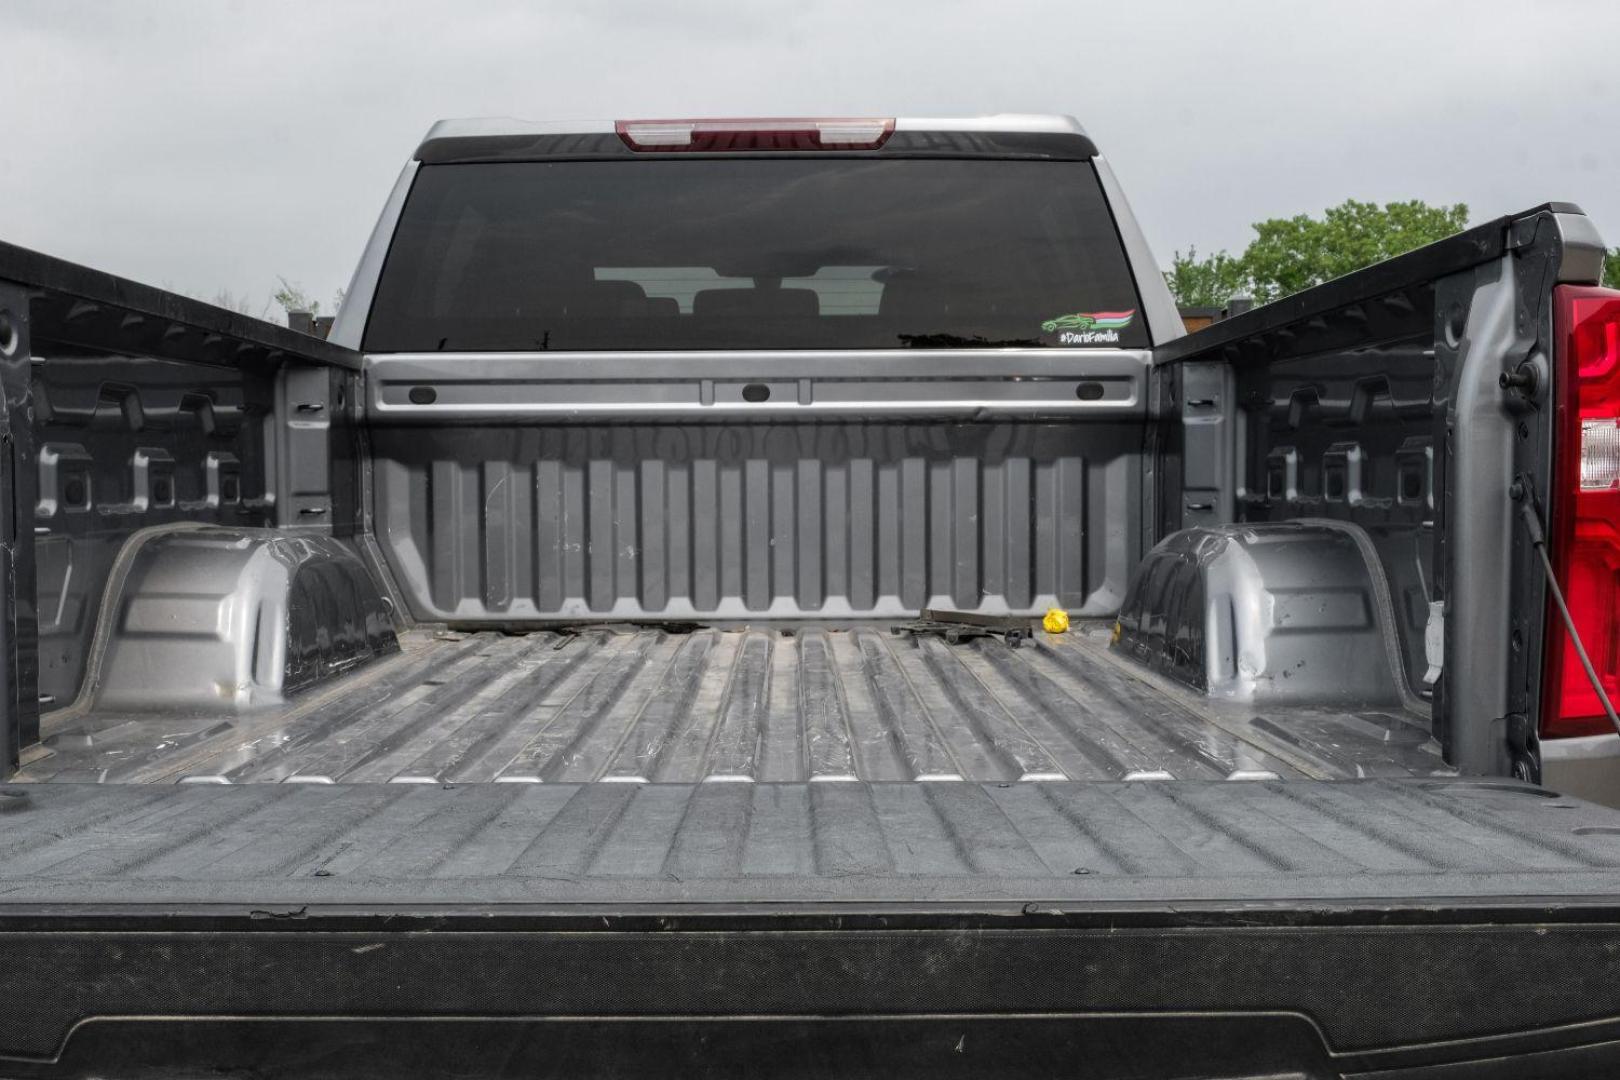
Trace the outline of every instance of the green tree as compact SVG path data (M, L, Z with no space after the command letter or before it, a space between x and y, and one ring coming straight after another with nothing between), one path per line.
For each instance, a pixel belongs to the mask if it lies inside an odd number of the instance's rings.
M1243 253L1235 258L1224 251L1200 258L1194 250L1184 257L1178 251L1167 279L1178 304L1189 306L1223 306L1234 296L1247 294L1260 303L1269 302L1452 235L1466 226L1469 208L1463 204L1435 207L1417 200L1379 204L1350 200L1324 211L1320 218L1304 215L1264 220L1253 225L1255 236Z
M1241 257L1255 290L1255 298L1262 303L1286 296L1454 234L1466 226L1469 211L1465 203L1436 208L1417 200L1379 205L1351 200L1325 211L1320 219L1306 215L1262 221L1254 225L1256 236Z
M1602 283L1605 287L1620 289L1620 247L1609 252L1604 265Z
M316 317L322 313L321 301L312 298L300 284L278 275L280 286L272 295L273 301L289 314L293 312L307 312ZM335 292L331 306L331 314L335 316L345 299L345 290L340 288Z
M1179 250L1174 253L1172 268L1165 276L1178 306L1224 308L1232 297L1247 294L1251 287L1243 261L1222 251L1201 258L1194 246L1184 256Z
M290 282L284 277L278 276L280 287L272 295L275 302L287 313L298 311L319 315L321 306L319 301L311 298L299 283Z

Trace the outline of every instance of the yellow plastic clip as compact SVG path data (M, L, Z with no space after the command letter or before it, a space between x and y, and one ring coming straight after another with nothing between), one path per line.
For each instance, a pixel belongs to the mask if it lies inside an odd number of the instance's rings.
M1052 634L1061 634L1069 629L1070 622L1068 613L1064 609L1053 607L1045 613L1042 624L1045 631Z

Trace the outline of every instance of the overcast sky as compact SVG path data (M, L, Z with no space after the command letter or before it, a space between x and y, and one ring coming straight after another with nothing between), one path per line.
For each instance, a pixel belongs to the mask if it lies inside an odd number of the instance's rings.
M1079 116L1120 175L1162 263L1179 247L1242 249L1252 220L1319 210L1348 198L1468 203L1475 221L1552 199L1583 204L1612 245L1620 244L1620 3L1615 0L1127 0L1038 3L867 0L732 4L695 0L566 3L291 0L0 0L0 239L209 298L223 288L263 305L282 274L324 299L345 284L396 172L436 117L493 115L546 118L736 115L953 115L1005 111L1064 112Z

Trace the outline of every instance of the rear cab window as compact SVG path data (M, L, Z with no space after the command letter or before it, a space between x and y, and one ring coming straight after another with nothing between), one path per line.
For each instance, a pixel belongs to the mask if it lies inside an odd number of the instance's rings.
M389 248L363 345L371 352L985 348L1144 348L1150 341L1126 258L1094 167L1087 161L785 156L536 161L422 165Z

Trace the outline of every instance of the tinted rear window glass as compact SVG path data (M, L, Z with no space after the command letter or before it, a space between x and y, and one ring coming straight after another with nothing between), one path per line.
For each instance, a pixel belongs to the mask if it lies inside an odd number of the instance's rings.
M802 158L425 165L418 174L387 258L367 328L365 347L372 351L460 351L994 347L1142 347L1149 341L1122 249L1093 167L1085 162Z

